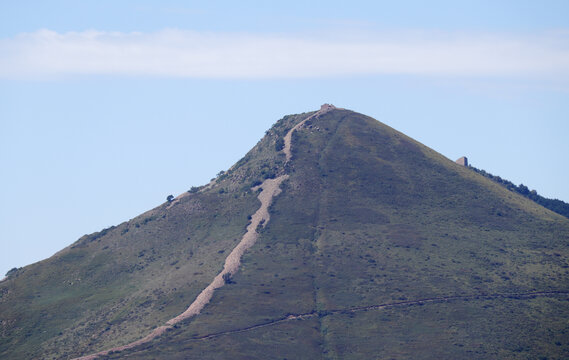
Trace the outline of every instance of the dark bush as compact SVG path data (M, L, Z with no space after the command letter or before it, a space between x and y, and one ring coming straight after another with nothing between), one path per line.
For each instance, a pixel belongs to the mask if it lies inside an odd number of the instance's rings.
M188 193L195 193L200 190L198 189L200 188L193 186L195 187L192 187L189 191L188 189Z
M282 150L283 150L285 143L283 138L278 138L276 141L275 146L275 150L278 152Z
M222 276L223 279L225 284L230 284L232 282L231 278L231 274L229 273L224 273Z
M19 269L15 267L11 269L6 273L6 275L4 276L8 277L13 276L17 274L19 270Z

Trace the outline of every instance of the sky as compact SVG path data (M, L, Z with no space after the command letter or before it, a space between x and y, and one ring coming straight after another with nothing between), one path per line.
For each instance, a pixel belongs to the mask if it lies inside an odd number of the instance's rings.
M284 115L317 110L324 102L369 115L425 144L452 160L466 155L472 165L535 190L543 196L569 201L569 171L565 159L569 151L569 2L565 1L313 1L107 1L0 1L0 273L47 258L84 235L124 222L164 202L169 194L176 195L205 183L238 160Z

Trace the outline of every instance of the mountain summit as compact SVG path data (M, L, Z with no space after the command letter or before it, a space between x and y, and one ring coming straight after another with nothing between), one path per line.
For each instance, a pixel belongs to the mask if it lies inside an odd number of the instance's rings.
M569 358L569 220L546 209L439 154L399 132L367 116L325 104L319 111L286 116L277 122L245 157L204 187L194 188L131 220L82 238L48 259L12 272L0 285L0 358L5 359L286 359L356 359L385 358L410 359Z

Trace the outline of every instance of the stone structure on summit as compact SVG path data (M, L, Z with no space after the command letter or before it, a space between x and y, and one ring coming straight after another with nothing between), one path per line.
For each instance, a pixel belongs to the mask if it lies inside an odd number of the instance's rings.
M468 165L468 161L467 157L464 156L460 158L455 161L456 163L460 165L465 166L467 167Z

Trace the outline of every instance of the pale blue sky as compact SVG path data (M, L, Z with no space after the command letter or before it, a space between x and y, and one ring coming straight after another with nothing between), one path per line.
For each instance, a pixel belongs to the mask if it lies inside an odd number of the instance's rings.
M569 1L355 1L288 1L278 3L262 1L98 1L8 1L0 3L0 184L0 273L47 257L84 235L129 219L163 202L168 194L177 194L204 183L242 157L275 121L287 114L316 110L324 102L365 113L409 135L453 160L466 154L474 165L517 183L523 183L543 195L569 201L568 171L565 158L569 152Z

